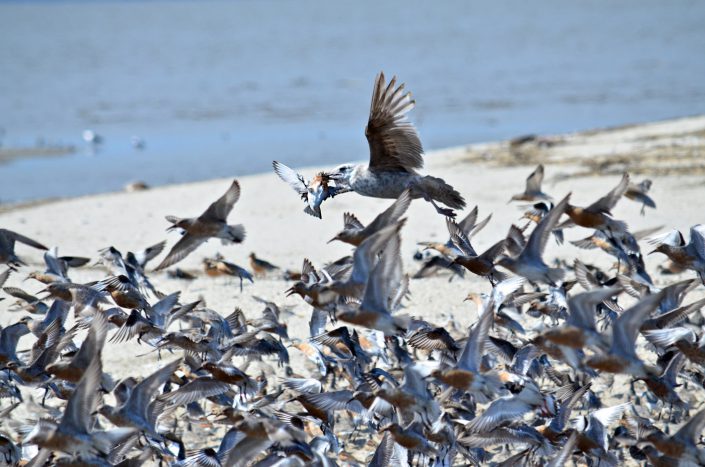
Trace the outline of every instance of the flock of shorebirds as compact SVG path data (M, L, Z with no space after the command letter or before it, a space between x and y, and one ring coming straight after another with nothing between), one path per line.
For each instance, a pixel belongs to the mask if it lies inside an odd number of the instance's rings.
M585 208L571 205L569 193L557 202L542 190L542 165L527 178L525 190L511 200L530 203L521 222L484 252L475 251L472 239L490 220L478 221L477 207L458 222L453 211L466 207L462 195L441 179L417 173L423 164L423 149L415 129L404 116L415 104L403 87L377 76L366 133L370 148L370 164L344 165L308 180L277 161L273 170L303 198L306 213L320 218L322 202L346 192L395 200L367 226L346 212L343 229L332 239L353 245L352 254L319 268L306 258L301 271L287 271L288 295L299 295L310 311L309 336L288 336L287 308L263 299L261 314L237 309L226 316L197 302L182 303L179 292L164 296L150 281L146 264L162 253L164 242L133 254L106 247L98 260L109 273L92 283L72 283L69 270L90 262L88 258L66 257L17 232L0 228L0 286L12 275L25 274L29 268L15 252L19 244L45 250L46 272L30 272L27 277L44 285L37 297L17 287L4 287L3 308L28 313L0 331L0 465L130 465L159 464L179 466L367 465L621 465L629 462L656 465L705 465L701 434L705 425L705 409L698 406L705 382L705 342L700 311L705 300L687 300L689 293L705 282L705 226L692 226L688 242L678 230L662 234L631 231L610 213L623 196L655 209L648 181L632 184L627 173L609 193ZM409 300L410 276L404 272L400 250L406 210L414 198L422 198L447 218L448 242L420 242L422 266L414 278L446 273L451 279L473 273L487 281L491 292L467 294L478 306L478 320L468 329L404 314L404 301ZM211 237L237 244L245 239L245 228L226 222L241 193L237 181L198 218L166 217L182 237L153 271L173 267ZM102 364L105 342L154 349L167 362L146 376L135 361L134 376L116 381ZM579 261L546 262L542 254L551 238L563 244L563 232L577 225L595 231L573 245L615 257L615 268L604 271ZM645 267L639 243L645 236L668 261L661 274L694 271L698 276L657 288ZM252 253L249 270L218 257L204 260L206 274L237 276L242 283L278 269ZM618 375L626 381L623 403L606 405L606 391ZM251 362L261 360L279 364L276 374L248 372ZM185 445L185 432L202 432L206 445ZM291 347L307 357L305 364L289 365ZM170 277L188 278L187 272L171 268Z

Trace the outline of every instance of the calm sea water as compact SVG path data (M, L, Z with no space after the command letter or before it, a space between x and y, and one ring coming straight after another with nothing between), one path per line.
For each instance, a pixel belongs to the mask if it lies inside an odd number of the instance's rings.
M0 143L5 148L45 145L74 145L78 151L68 156L24 159L0 165L0 201L15 201L117 190L130 181L142 180L152 185L268 171L272 158L294 165L324 165L367 157L367 145L363 134L374 76L379 70L398 75L414 93L418 105L412 115L427 149L534 133L560 132L705 113L705 2L649 0L593 1L384 1L356 2L254 0L231 2L182 1L136 2L0 2ZM105 139L95 151L80 138L84 129L92 129ZM135 150L130 143L134 135L144 140L144 150Z

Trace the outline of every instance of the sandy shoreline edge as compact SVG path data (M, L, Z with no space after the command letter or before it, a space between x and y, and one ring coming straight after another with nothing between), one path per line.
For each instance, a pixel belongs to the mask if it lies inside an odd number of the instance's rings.
M615 158L616 154L610 151L609 146L621 140L636 141L647 138L678 140L695 134L704 140L695 146L705 145L705 115L695 115L653 122L630 124L559 134L533 135L521 135L509 140L481 142L432 150L426 154L426 166L431 167L438 164L448 165L458 161L466 162L470 161L499 166L530 165L534 159L547 163L580 162L579 157L601 156ZM74 199L88 198L103 195L125 193L128 189L124 190L90 194L67 198L59 197L47 198L16 202L0 203L0 214L17 210ZM545 143L542 149L548 149L558 143L566 148L540 153L533 151L530 157L518 150L517 141ZM219 180L218 178L191 182L173 183L151 187L151 190L172 186L185 186ZM591 147L594 149L581 155L576 154L576 146ZM303 172L314 172L322 167L297 167ZM264 175L271 172L260 172L242 177L253 177ZM620 148L623 153L631 148L627 146Z

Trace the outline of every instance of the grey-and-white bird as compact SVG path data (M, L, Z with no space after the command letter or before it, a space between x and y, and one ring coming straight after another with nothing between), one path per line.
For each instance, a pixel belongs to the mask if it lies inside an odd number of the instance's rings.
M451 217L456 214L452 210L465 208L465 200L455 189L440 178L420 175L416 170L423 167L423 148L415 128L406 118L406 113L414 107L415 103L409 92L404 92L404 84L396 87L396 76L387 85L383 72L376 77L369 117L365 132L369 144L370 154L369 164L344 164L337 167L330 175L337 185L365 196L380 198L397 198L408 187L413 198L422 198L431 203L439 213ZM436 202L444 204L453 209L441 208Z

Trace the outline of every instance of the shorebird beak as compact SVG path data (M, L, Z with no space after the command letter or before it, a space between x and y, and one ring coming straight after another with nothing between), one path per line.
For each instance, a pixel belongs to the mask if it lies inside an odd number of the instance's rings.
M327 244L329 244L337 240L338 238L337 236L327 241Z

